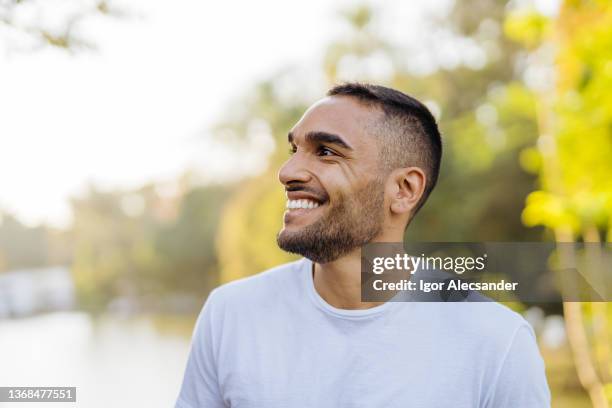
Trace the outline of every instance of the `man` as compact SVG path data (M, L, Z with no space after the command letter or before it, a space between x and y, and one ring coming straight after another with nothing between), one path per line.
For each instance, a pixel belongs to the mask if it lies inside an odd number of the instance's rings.
M361 246L371 242L402 242L405 229L435 186L441 159L441 141L435 120L424 105L399 91L375 85L345 84L331 89L326 97L313 105L288 134L292 155L280 170L279 178L287 193L287 209L277 243L282 249L301 255L305 258L220 287L211 292L197 323L177 408L223 407L256 408L317 407L454 407L523 408L551 406L542 360L531 328L519 315L494 302L483 303L361 302Z

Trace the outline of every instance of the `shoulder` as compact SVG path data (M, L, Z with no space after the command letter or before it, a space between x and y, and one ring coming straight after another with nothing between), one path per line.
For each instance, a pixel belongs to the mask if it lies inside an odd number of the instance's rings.
M212 307L219 308L248 306L246 307L251 307L264 304L271 299L278 299L279 296L291 296L295 291L299 291L300 274L305 266L306 260L301 258L300 260L280 265L249 277L239 279L222 285L214 289L210 294L206 303Z
M491 371L490 384L487 394L488 406L503 407L550 407L551 401L550 391L547 382L544 361L540 353L534 331L527 321L518 314L509 310L501 314L511 324L509 328L500 332L506 337L494 336L497 340L497 347L489 348L489 353L494 353L500 360ZM500 309L505 307L497 304Z
M479 354L483 357L483 361L498 361L503 358L511 346L518 333L522 337L527 335L537 348L532 328L520 314L501 304L490 301L482 302L432 302L422 303L414 310L420 310L422 325L432 331L432 335L453 347L457 346L464 350ZM410 304L406 304L406 320L411 310Z
M455 304L457 311L457 322L462 325L469 334L477 335L481 338L501 347L507 347L519 330L525 330L532 333L531 327L528 323L521 315L502 304L492 301L476 301Z
M544 368L544 363L539 351L535 334L531 326L521 315L502 304L494 302L463 302L458 303L439 303L434 305L430 312L435 312L438 328L435 334L443 338L442 342L451 349L459 352L464 357L463 363L471 365L475 372L482 372L486 399L495 398L495 403L485 406L506 407L526 406L547 406L548 391ZM526 397L524 404L516 400L519 396ZM512 402L497 403L502 399Z

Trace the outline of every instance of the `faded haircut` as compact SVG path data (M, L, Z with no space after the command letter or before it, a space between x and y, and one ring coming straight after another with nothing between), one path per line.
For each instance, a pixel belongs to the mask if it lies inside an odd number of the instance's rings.
M437 182L442 154L442 145L440 133L435 119L427 107L416 99L400 91L382 86L362 83L346 83L334 87L328 91L327 96L343 96L352 97L367 106L373 106L381 109L383 113L382 118L374 123L369 130L379 136L380 142L380 159L381 169L387 173L398 168L415 166L421 168L426 175L426 183L423 195L417 204L413 212L413 216L424 204Z

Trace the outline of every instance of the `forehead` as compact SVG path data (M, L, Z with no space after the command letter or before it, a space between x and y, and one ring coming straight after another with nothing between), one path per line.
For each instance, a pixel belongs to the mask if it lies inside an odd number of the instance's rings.
M373 141L368 138L367 131L367 127L379 118L382 113L377 108L365 106L354 98L345 96L334 96L321 99L310 107L296 124L291 131L296 139L303 137L307 132L320 131L335 134L348 141L352 146L357 147L366 144L371 145Z

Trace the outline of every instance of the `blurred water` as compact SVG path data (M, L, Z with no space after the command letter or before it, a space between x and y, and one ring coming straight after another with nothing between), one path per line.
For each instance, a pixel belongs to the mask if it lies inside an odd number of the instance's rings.
M14 320L0 320L0 386L77 386L77 403L52 403L53 407L119 408L124 407L172 407L178 393L189 348L191 328L166 332L160 331L158 321L152 317L126 318L111 316L94 319L88 314L77 312L61 312ZM34 407L49 408L49 403L0 403L0 407ZM174 326L166 317L165 326ZM192 327L183 321L181 325Z

